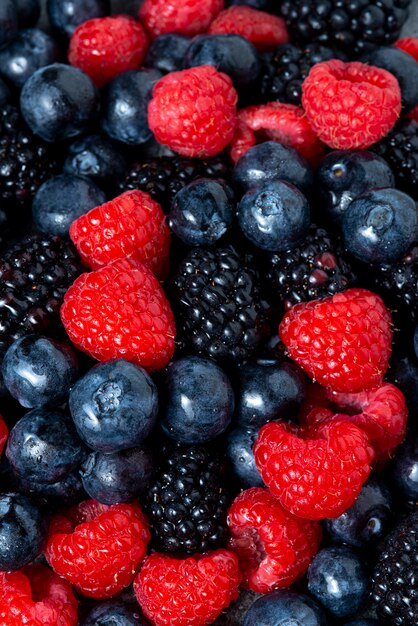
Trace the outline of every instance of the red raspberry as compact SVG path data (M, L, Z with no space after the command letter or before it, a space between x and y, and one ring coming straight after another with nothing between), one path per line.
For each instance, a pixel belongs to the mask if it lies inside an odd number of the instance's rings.
M145 556L150 535L145 518L139 506L135 504L119 504L107 506L91 500L87 500L52 518L45 553L46 559L57 574L67 580L83 595L97 599L109 598L120 592L132 582L141 562Z
M275 589L288 587L303 575L320 546L321 538L321 525L317 522L298 518L283 509L278 500L265 489L255 487L243 492L236 497L229 510L228 517L228 524L232 537L229 542L229 546L238 556L241 570L244 575L244 585L255 592L265 593Z
M366 148L383 138L393 126L400 115L401 107L401 91L397 80L389 71L357 62L344 63L338 60L330 60L313 66L303 84L302 103L313 129L324 143L335 149L345 149Z
M7 440L8 434L8 429L1 415L0 416L0 457L1 455L4 447Z
M40 564L33 564L15 572L0 572L0 626L75 626L78 622L77 609L78 603L68 582L60 578L46 567Z
M262 427L254 447L255 460L263 480L285 509L298 516L314 520L337 517L347 510L355 501L370 473L370 466L374 453L365 432L353 424L347 423L332 423L318 433L319 438L304 440L289 431L288 425L275 422L271 422Z
M131 259L121 259L102 268L79 276L66 293L61 310L61 319L71 340L76 347L99 361L105 361L115 358L123 358L139 365L152 372L167 366L174 352L175 323L171 308L158 280L147 266Z
M279 334L291 357L317 382L336 391L353 393L373 388L381 384L389 362L392 340L391 317L382 299L377 295L365 289L352 288L328 298L298 304L286 313L279 327Z
M140 23L127 15L116 16L91 19L78 26L71 37L68 54L70 64L79 68L89 76L99 88L124 71L138 69L141 65L146 53L148 45L148 38L144 29Z
M206 32L209 25L214 18L224 7L224 0L172 0L168 2L165 0L144 0L139 12L139 17L152 37L155 38L160 35L165 33L174 32L191 36Z
M411 55L418 63L418 38L414 37L408 37L406 38L400 39L393 44L395 48L396 47ZM418 122L418 104L413 110L408 113L407 117L414 120Z
M230 603L238 597L238 588L241 578L236 555L228 550L220 549L201 555L197 555L184 559L178 559L163 554L155 553L147 557L134 583L134 588L137 599L145 615L156 626L204 626L212 623L216 618Z
M204 157L217 155L232 141L236 120L236 112L237 94L229 77L225 74L218 72L213 66L204 65L177 72L173 72L160 79L154 87L153 96L148 108L148 123L156 138L161 143L167 145L173 150L183 155L191 157Z
M221 12L215 20L211 24L208 31L211 34L236 34L241 36L250 41L261 52L275 49L276 47L289 41L289 37L285 21L281 18L248 6L235 5L228 8Z
M90 268L97 269L120 258L129 257L146 263L157 275L164 276L168 267L170 240L170 233L162 208L148 193L137 190L129 191L110 201L91 210L74 221L70 228L70 235L85 265Z

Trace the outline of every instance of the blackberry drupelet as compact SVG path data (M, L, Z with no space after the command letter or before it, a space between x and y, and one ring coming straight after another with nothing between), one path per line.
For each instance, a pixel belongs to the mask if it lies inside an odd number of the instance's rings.
M389 265L382 265L378 267L374 267L372 277L373 283L372 288L382 293L388 305L395 309L399 309L400 313L405 312L411 320L418 320L418 245L413 245L406 255L400 260Z
M408 16L408 10L411 0L356 0L352 2L345 0L282 0L280 7L280 13L287 23L292 41L304 43L316 42L343 50L351 55L358 55L376 45L389 45L399 37L400 31Z
M171 303L176 316L177 334L180 349L189 354L197 353L223 361L243 362L249 358L256 350L269 329L270 305L265 299L262 290L260 276L254 265L252 256L248 254L240 254L233 245L216 248L199 248L191 250L181 263L173 277L171 293Z
M65 293L74 280L83 270L71 244L57 236L33 235L27 237L14 246L5 251L0 260L0 352L5 350L14 340L26 334L35 333L51 336L61 335L61 326L59 311Z
M300 302L312 300L332 295L351 287L356 281L356 277L345 255L341 245L324 229L312 224L306 237L298 246L282 253L271 254L268 258L268 277L274 288L275 292L287 309Z
M145 510L150 519L154 548L166 552L181 552L186 553L201 552L221 546L224 542L227 530L226 519L228 504L226 481L228 467L224 456L216 452L210 446L188 446L177 444L165 444L159 456L162 462L148 491L145 503Z

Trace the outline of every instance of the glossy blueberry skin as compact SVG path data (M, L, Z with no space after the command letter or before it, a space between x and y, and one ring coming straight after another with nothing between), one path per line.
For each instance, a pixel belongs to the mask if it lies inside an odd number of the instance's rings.
M59 63L55 63L37 70L26 82L21 93L20 102L22 114L33 132L49 143L73 138L78 136L87 130L97 114L99 103L98 92L92 81L87 75L77 68Z
M249 41L238 35L230 34L219 34L217 35L197 35L191 42L187 50L184 61L184 67L188 68L203 65L212 65L219 71L229 75L237 90L247 88L254 84L258 77L260 70L260 60L256 48Z
M158 395L156 386L145 370L122 359L99 364L93 368L75 384L71 391L69 401L70 411L79 434L88 446L95 450L109 453L139 446L150 433L156 422L158 411Z
M347 151L334 151L325 156L321 163L317 173L317 181L320 194L321 209L335 222L340 223L345 211L354 198L365 192L376 188L395 187L395 180L392 170L384 159L374 153L363 150L351 150Z
M241 229L246 237L257 247L263 250L274 252L284 251L295 246L306 234L310 224L310 208L308 202L302 192L295 186L287 182L277 180L262 184L248 191L238 204L237 216Z
M254 602L247 612L242 625L244 626L326 626L327 622L324 614L320 608L312 599L305 595L286 590L278 590L262 596Z
M354 504L338 518L325 520L324 525L332 540L337 543L344 543L354 547L362 547L378 541L388 532L393 518L391 495L383 482L375 476L371 476L362 489Z
M394 262L403 256L418 236L418 223L416 203L410 196L396 189L374 189L357 197L349 206L345 212L342 221L342 233L348 251L363 262L380 264Z
M65 162L64 168L64 172L71 175L86 176L93 180L99 184L108 183L109 179L117 179L122 177L126 169L126 162L125 157L115 144L111 140L104 136L95 134L81 138L72 143L68 148L68 156Z
M46 502L62 509L63 506L70 506L88 498L83 486L80 475L79 468L71 471L60 480L54 483L43 483L28 480L20 476L16 477L19 491L34 498L43 498Z
M50 22L53 28L59 31L62 35L70 37L78 25L90 19L100 17L104 17L110 14L110 0L47 0L47 10Z
M359 611L367 599L369 579L362 560L353 550L344 546L336 546L322 549L314 558L308 570L308 588L311 594L333 615L340 618L349 617Z
M147 626L149 623L140 613L139 605L129 605L120 600L109 600L96 605L80 623L80 626Z
M32 202L32 214L35 224L39 230L54 235L66 236L73 221L90 210L106 202L106 194L92 181L85 177L63 174L48 180L39 187Z
M85 490L91 498L107 505L129 501L143 493L148 487L153 471L153 457L147 448L141 447L108 454L97 452L91 452L83 463L81 470L82 482Z
M418 438L415 436L410 436L398 449L395 457L392 463L390 474L392 480L395 486L396 492L398 494L406 500L415 501L418 499Z
M227 448L226 453L232 469L244 487L263 487L264 483L256 466L253 451L252 449L257 437L258 429L246 429L238 427L230 431L227 438Z
M183 63L185 55L191 41L191 38L175 33L167 33L157 37L150 45L144 63L145 67L153 68L158 70L164 74L184 69Z
M281 180L291 183L300 189L307 196L313 184L313 173L309 164L297 151L290 147L273 141L268 141L252 147L238 160L233 171L233 182L244 193L256 186L270 181Z
M0 5L0 48L6 45L14 39L18 31L18 15L17 8L13 0L1 0Z
M2 106L10 101L11 95L9 87L8 87L4 81L0 78L0 106Z
M178 442L196 445L214 439L225 431L231 420L234 409L234 396L232 386L225 372L216 364L209 359L194 356L183 358L173 362L168 366L166 378L164 385L165 403L163 408L161 426L166 435Z
M19 28L26 28L34 26L38 22L40 15L41 9L39 0L15 0L15 2L17 9Z
M383 626L383 624L373 619L361 619L352 621L349 622L344 624L344 626Z
M105 92L103 105L102 128L110 137L127 144L134 145L140 145L148 141L153 135L148 125L147 116L148 105L151 99L154 85L162 76L160 71L153 69L126 71L111 81Z
M28 564L44 550L47 534L47 524L43 514L32 499L24 495L16 493L2 493L0 497L0 571L15 571Z
M27 79L38 69L60 60L62 54L59 46L55 40L48 34L41 30L36 28L33 28L20 31L15 39L6 47L0 50L0 73L18 88L22 88Z
M230 0L229 4L232 5L240 5L249 6L256 9L261 10L268 11L270 7L269 6L269 0Z
M176 195L172 204L168 219L171 230L185 243L192 246L211 245L220 240L229 230L232 224L234 207L233 202L233 191L222 181L200 178L182 188Z
M17 422L10 432L6 447L6 455L15 472L29 482L54 483L60 481L79 465L84 455L84 450L70 418L61 412L42 409L34 409L28 413Z

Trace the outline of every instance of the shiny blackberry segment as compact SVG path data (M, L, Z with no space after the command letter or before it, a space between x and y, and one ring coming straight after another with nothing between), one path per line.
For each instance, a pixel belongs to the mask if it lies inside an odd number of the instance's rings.
M373 281L373 288L383 294L387 305L407 314L407 317L411 320L418 320L418 246L414 245L402 259L389 265L383 265L374 268L372 277Z

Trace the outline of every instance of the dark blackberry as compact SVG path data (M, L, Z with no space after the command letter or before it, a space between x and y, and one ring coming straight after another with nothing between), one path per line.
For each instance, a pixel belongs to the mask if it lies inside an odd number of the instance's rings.
M208 356L218 360L230 360L234 362L243 362L253 354L268 331L270 307L262 292L259 273L255 268L252 255L241 255L232 245L211 249L201 248L193 249L180 264L172 280L171 300L176 317L177 335L180 349L189 353L196 353Z
M399 36L402 27L408 16L408 10L411 0L282 0L280 7L280 13L287 23L292 41L303 43L318 43L342 50L351 55L357 55L372 48L377 45L388 45L394 42Z
M412 320L418 320L418 246L414 245L402 259L390 265L383 265L379 267L374 267L372 277L373 283L372 287L384 295L386 303L395 309L399 309L400 313L404 312Z
M224 542L227 530L226 521L228 502L226 486L227 466L225 458L208 446L188 446L170 443L164 446L159 456L161 462L145 501L145 508L150 520L154 547L165 552L182 552L186 553L201 552L219 547Z
M356 277L348 261L345 256L341 245L324 229L312 224L306 237L301 244L283 253L271 254L268 259L268 278L273 286L274 291L287 308L301 302L329 296L346 289L356 283Z
M32 235L25 238L3 254L0 260L0 352L4 350L17 338L30 333L40 333L50 336L59 335L61 330L59 311L65 292L79 274L83 271L71 244L57 236Z

